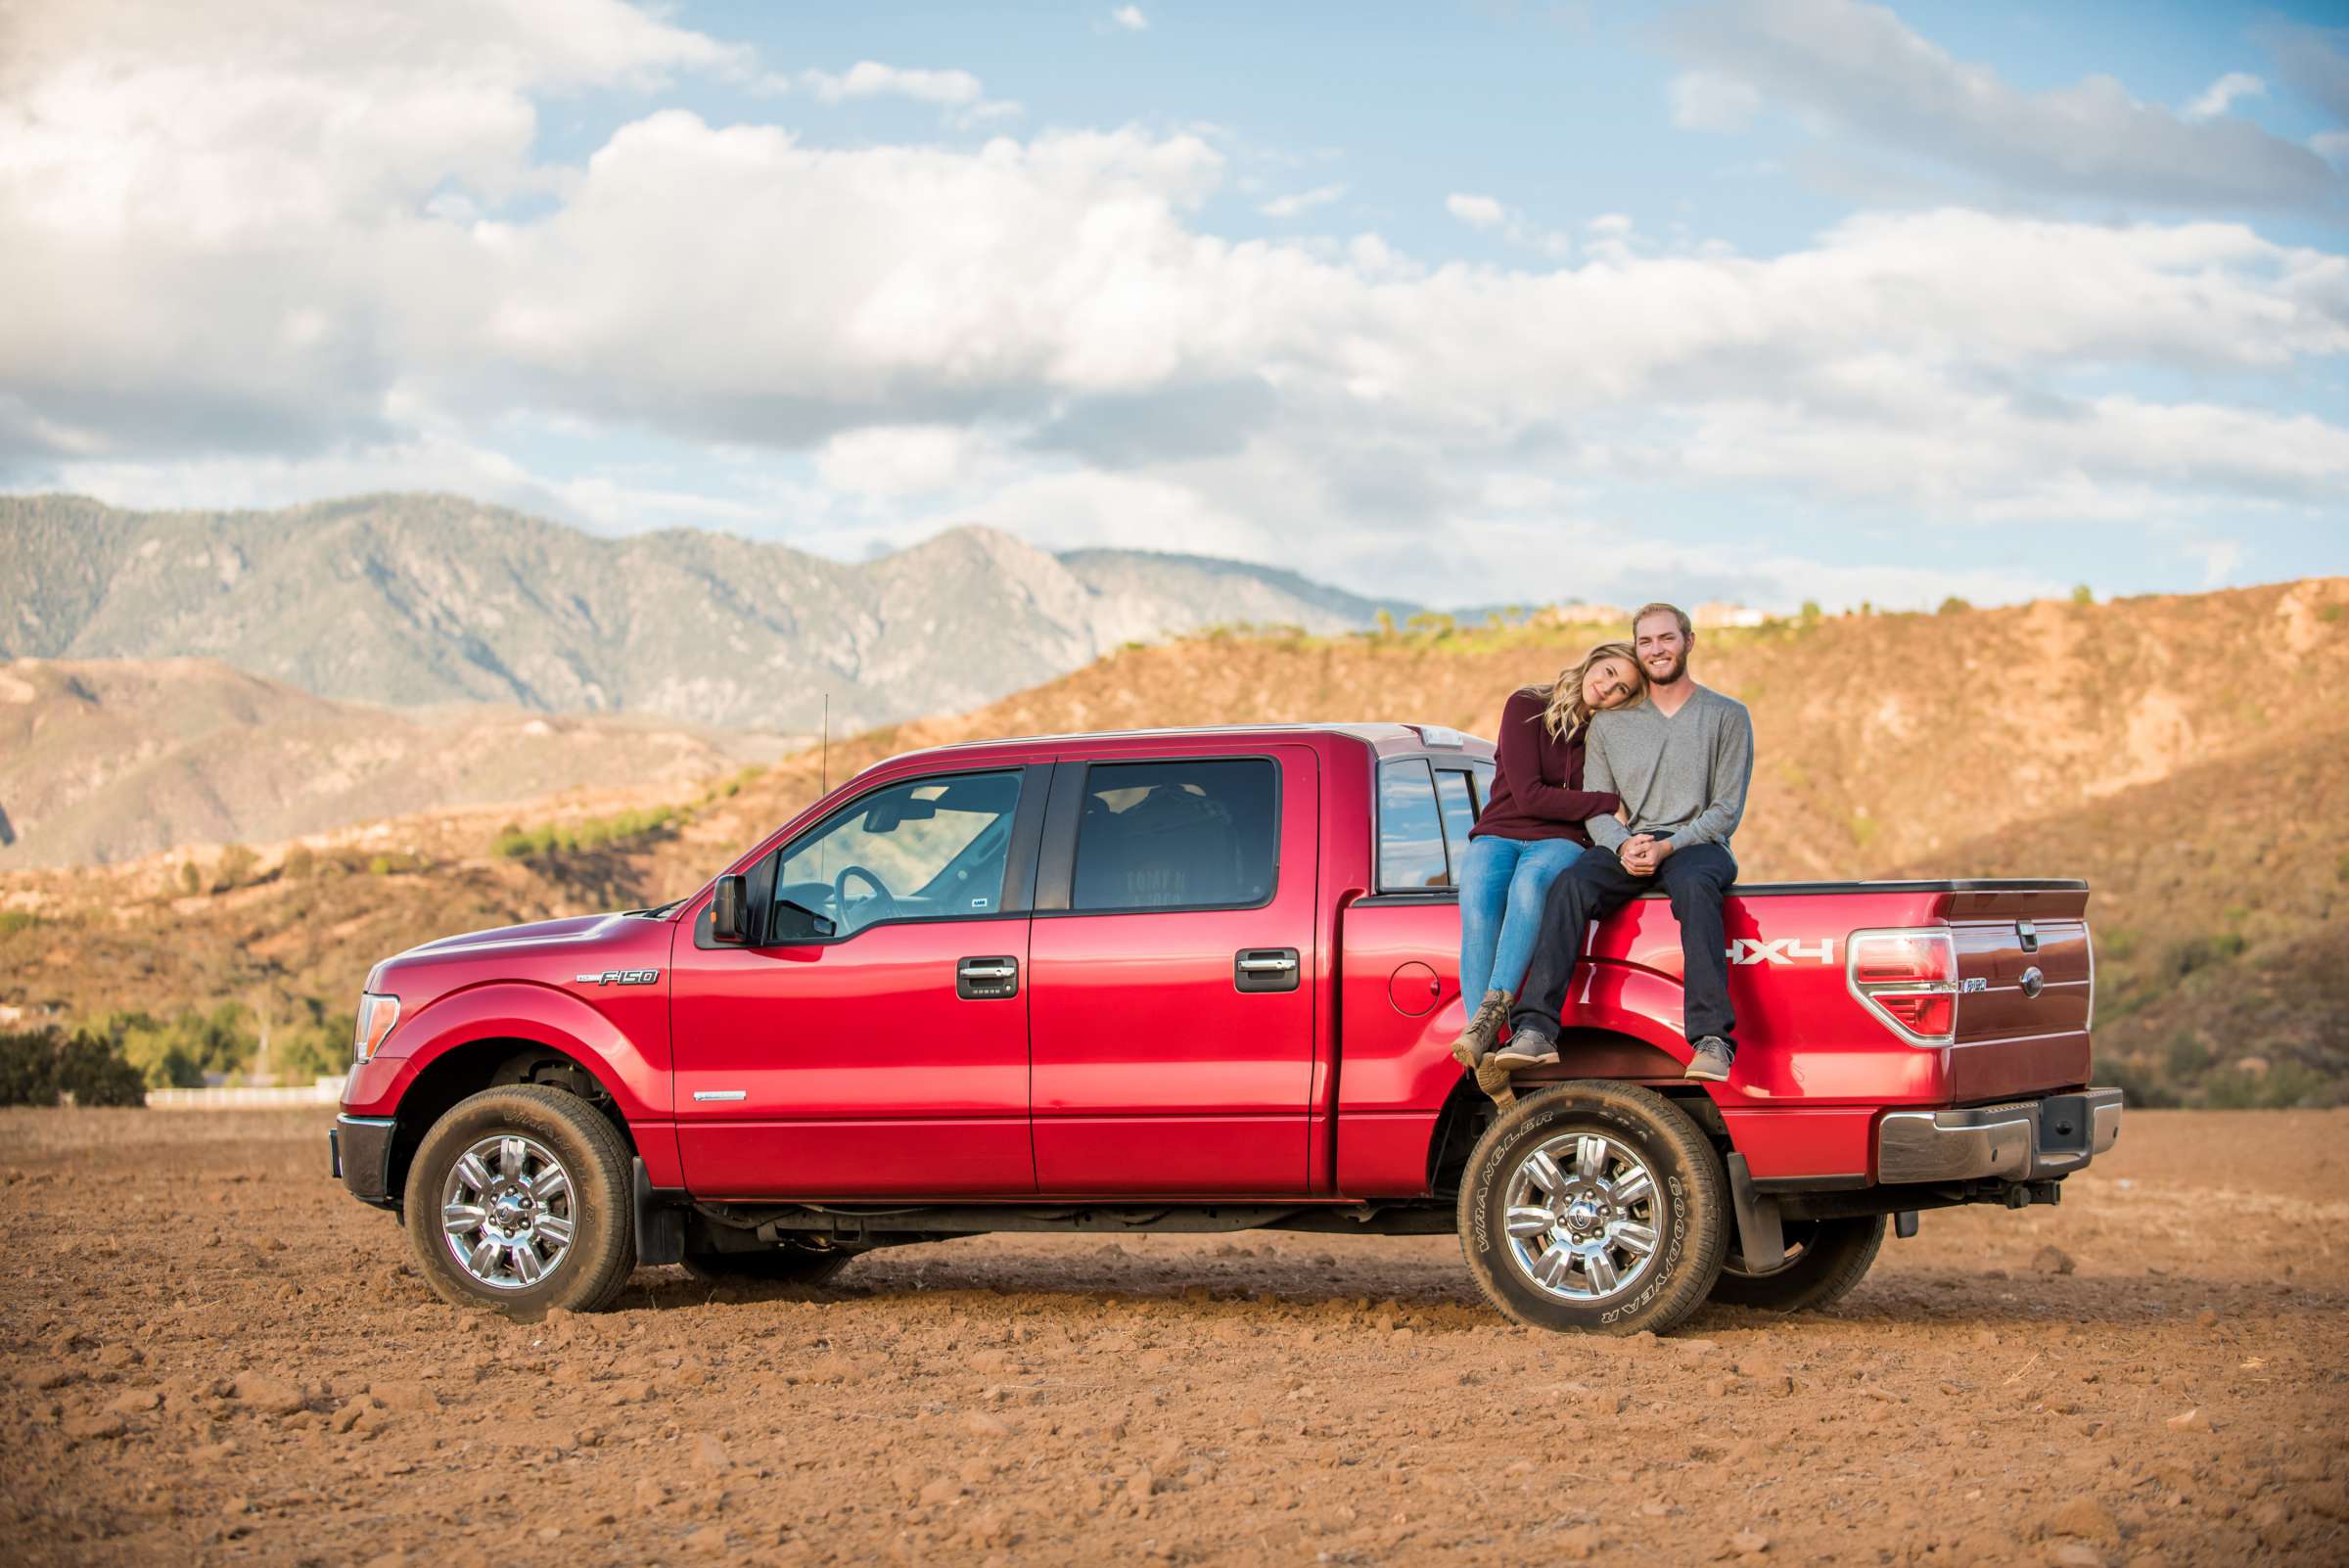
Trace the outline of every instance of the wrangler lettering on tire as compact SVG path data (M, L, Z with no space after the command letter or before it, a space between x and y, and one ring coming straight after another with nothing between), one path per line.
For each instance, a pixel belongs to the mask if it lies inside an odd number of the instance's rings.
M1510 1318L1530 1326L1618 1334L1668 1329L1703 1304L1721 1271L1728 1231L1726 1183L1717 1155L1689 1118L1654 1091L1618 1082L1569 1082L1522 1099L1489 1129L1472 1151L1460 1192L1459 1231L1470 1270L1489 1299Z

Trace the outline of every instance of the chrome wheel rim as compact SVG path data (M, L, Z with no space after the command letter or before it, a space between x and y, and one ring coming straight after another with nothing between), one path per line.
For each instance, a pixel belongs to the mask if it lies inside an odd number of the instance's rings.
M455 1162L445 1182L440 1222L447 1252L469 1280L495 1291L521 1291L540 1283L560 1267L573 1241L576 1221L574 1193L568 1173L553 1152L538 1140L519 1133L503 1132L479 1140Z
M1606 1300L1634 1289L1654 1264L1661 1224L1661 1201L1652 1172L1637 1153L1618 1139L1600 1133L1575 1132L1548 1138L1520 1160L1505 1188L1505 1225L1511 1262L1530 1284L1551 1297L1580 1304Z

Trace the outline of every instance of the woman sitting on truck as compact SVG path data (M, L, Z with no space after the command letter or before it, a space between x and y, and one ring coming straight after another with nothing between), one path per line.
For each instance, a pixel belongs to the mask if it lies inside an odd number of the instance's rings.
M1462 943L1458 973L1463 998L1475 998L1467 1027L1452 1046L1454 1058L1473 1070L1494 1047L1527 970L1549 886L1590 844L1585 820L1621 809L1616 795L1583 790L1585 736L1592 712L1638 703L1646 693L1646 678L1628 642L1600 643L1549 684L1523 686L1507 698L1497 737L1497 769L1485 807L1476 822L1458 878Z

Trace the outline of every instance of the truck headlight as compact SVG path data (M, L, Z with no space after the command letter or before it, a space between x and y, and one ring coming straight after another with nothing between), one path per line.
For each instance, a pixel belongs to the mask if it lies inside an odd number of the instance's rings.
M354 1030L354 1062L365 1063L378 1050L397 1020L400 1008L399 998L392 995L362 993Z

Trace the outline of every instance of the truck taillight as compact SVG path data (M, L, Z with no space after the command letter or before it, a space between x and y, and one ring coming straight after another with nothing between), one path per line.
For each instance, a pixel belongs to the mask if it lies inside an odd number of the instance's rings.
M1910 1043L1929 1045L1949 1044L1954 1038L1958 982L1954 939L1946 928L1855 931L1847 944L1847 980L1852 995Z
M354 1032L354 1060L365 1063L381 1045L397 1020L400 1000L394 996L363 992L357 1014Z

